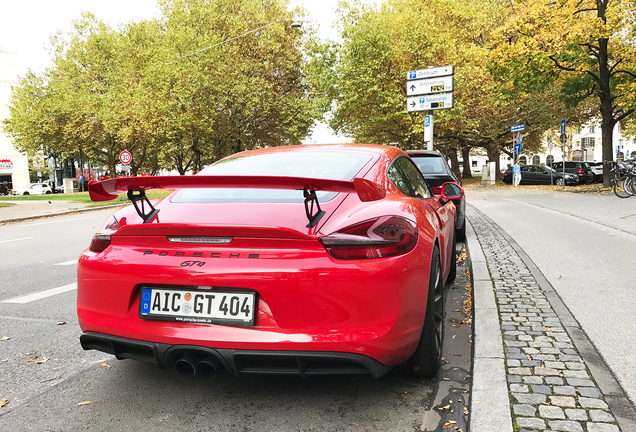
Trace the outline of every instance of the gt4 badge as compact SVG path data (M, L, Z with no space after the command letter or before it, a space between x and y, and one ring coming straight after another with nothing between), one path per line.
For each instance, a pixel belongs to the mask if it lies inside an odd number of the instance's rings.
M204 261L185 261L181 263L180 266L185 267L190 267L195 266L202 267L206 264L205 263Z

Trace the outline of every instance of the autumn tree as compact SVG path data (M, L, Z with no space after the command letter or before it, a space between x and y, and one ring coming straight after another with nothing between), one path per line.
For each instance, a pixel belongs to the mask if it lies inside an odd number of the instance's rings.
M44 147L63 154L79 153L86 159L108 166L113 176L120 151L127 149L133 154L132 169L134 174L140 167L154 172L161 166L178 170L182 174L190 170L197 171L207 164L234 152L258 147L297 144L307 135L313 123L314 106L303 71L304 64L303 49L313 30L308 26L301 31L290 27L293 15L287 8L288 0L160 0L161 15L158 19L127 24L115 30L87 12L74 23L70 33L60 33L53 38L53 64L41 77L31 74L21 80L14 92L10 116L5 127L22 150L37 151Z
M596 100L601 120L603 161L612 161L612 138L614 126L631 115L636 107L635 99L636 89L636 49L633 42L635 4L629 1L617 0L564 0L557 2L545 0L522 0L511 4L506 20L496 33L495 58L498 76L509 84L527 91L536 91L556 81L561 82L561 98L568 106L573 107L586 102L592 95ZM604 185L609 187L609 166L605 163L604 176Z
M328 112L327 118L333 129L353 136L356 141L387 143L398 142L406 149L421 148L423 144L423 113L408 113L406 109L406 75L409 70L446 65L455 65L455 105L453 109L435 111L435 144L443 152L448 144L453 167L457 167L456 151L460 151L467 162L471 148L484 148L491 161L498 162L502 151L512 152L511 125L522 122L527 125L526 149L538 151L541 147L543 133L561 106L543 94L531 94L504 88L493 79L487 66L491 59L491 32L505 19L505 7L496 1L484 0L469 2L454 0L432 0L424 3L404 0L388 0L380 9L356 2L341 3L340 27L342 42L317 44L312 47L312 73L321 97L333 100L333 104L321 103Z

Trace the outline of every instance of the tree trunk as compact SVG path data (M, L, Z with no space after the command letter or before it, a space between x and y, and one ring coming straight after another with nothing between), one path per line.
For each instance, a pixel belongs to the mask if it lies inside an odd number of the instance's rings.
M599 91L601 119L602 153L602 158L604 162L613 161L613 129L616 122L614 118L613 112L610 82L610 72L608 66L608 39L599 39ZM607 163L603 163L603 187L610 187L610 173L611 165Z
M467 179L472 178L471 166L470 155L470 148L468 147L463 147L462 149L463 169L462 178L466 178Z
M452 170L459 179L461 175L459 168L459 164L458 159L457 150L455 146L449 146L448 151L448 155L451 161L451 168Z
M490 162L495 162L495 167L496 179L502 179L503 177L500 168L500 161L499 163L500 155L500 150L496 144L497 143L491 142L487 147L487 154Z

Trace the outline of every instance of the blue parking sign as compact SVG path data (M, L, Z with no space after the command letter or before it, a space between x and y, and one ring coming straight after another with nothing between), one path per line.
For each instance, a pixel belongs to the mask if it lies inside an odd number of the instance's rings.
M430 127L431 123L431 117L432 116L428 115L424 117L426 118L425 119L424 126L426 127Z
M417 78L417 71L409 71L408 75L408 79L413 79Z

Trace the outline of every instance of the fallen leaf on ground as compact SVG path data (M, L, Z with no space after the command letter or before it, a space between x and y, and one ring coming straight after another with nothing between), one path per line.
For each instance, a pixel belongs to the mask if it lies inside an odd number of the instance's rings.
M78 406L81 406L91 404L94 402L92 401L85 401L83 402L77 403Z
M444 424L442 428L445 429L449 429L454 427L457 423L456 421L449 421L448 423Z
M27 360L27 361L32 362L37 358L39 357L36 355L32 355L34 356L30 356Z
M101 364L101 366L106 368L110 368L111 366L105 362Z
M6 406L9 402L9 401L5 399L5 400L0 401L0 407L2 407Z
M44 357L40 360L35 361L36 364L42 364L47 362L50 358L50 355L49 357Z
M6 336L5 336L1 338L0 337L0 341L5 341L10 340L10 337Z
M57 325L62 326L62 325L66 325L66 322L65 322L61 321L63 322L58 322Z

